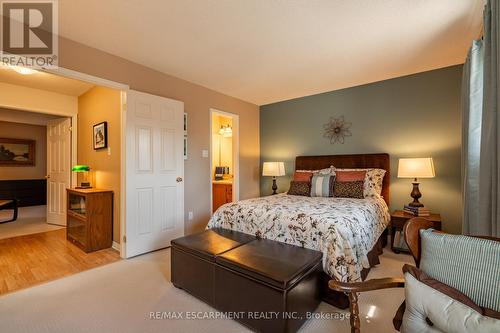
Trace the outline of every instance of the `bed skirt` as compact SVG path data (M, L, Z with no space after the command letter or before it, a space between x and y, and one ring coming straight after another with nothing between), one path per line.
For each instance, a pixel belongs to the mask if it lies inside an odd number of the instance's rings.
M336 291L332 290L328 287L328 283L332 278L328 275L322 271L321 276L321 297L323 301L336 307L341 309L345 309L349 308L349 301L347 295L341 292ZM365 280L371 268L375 266L380 263L379 256L383 253L383 249L387 244L388 231L386 229L379 238L379 239L372 249L368 254L368 259L370 266L370 268L364 268L361 272L361 276L363 281Z

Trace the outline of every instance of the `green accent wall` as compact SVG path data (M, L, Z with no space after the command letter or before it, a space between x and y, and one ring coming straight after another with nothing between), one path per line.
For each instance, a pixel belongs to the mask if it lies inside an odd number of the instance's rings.
M260 111L260 136L261 166L264 161L285 161L286 176L278 178L278 192L287 191L294 169L295 156L306 155L352 154L387 152L391 157L391 210L400 209L411 200L409 195L412 188L411 179L397 179L398 158L407 157L433 157L436 171L436 178L428 179L421 179L420 189L423 195L421 201L433 211L441 213L445 232L460 233L462 212L461 195L461 123L460 100L462 66L455 66L369 84L261 106ZM346 121L352 123L351 130L352 136L346 138L344 144L331 144L328 139L323 137L323 126L332 117L336 117L344 116ZM272 185L270 177L261 177L261 195L270 194Z

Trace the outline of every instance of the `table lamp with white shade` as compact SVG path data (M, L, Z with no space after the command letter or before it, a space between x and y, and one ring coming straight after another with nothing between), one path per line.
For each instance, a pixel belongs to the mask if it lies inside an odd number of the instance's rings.
M418 178L431 178L435 177L435 172L434 168L433 159L429 157L430 158L403 158L399 159L398 172L398 178L414 178L413 189L410 195L414 199L413 202L409 203L409 206L416 207L423 207L424 205L417 200L423 196L419 190L419 185Z
M265 176L272 176L273 178L273 185L272 187L273 191L272 195L277 194L277 190L276 177L280 176L284 176L285 174L284 162L264 162L263 165L263 171L262 175Z

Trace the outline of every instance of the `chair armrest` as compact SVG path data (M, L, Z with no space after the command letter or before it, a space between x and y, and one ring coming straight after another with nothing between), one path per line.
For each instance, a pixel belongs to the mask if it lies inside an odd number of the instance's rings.
M362 282L346 283L333 280L329 280L329 288L337 291L346 293L349 299L350 311L350 315L351 333L360 333L360 324L358 300L358 292L368 291L382 289L404 287L405 282L403 278L382 278L378 279L373 279Z
M378 279L373 279L362 282L349 283L332 280L329 281L329 288L337 291L349 293L352 292L361 292L375 290L391 288L399 288L404 287L404 278L382 278Z

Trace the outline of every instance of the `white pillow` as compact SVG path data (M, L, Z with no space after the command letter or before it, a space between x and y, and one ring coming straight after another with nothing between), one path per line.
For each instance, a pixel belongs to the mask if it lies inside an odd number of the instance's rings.
M455 333L478 332L500 332L500 321L491 317L484 316L468 306L435 289L434 289L419 281L409 273L405 273L405 297L406 307L401 328L402 333L442 332ZM430 326L426 321L427 317L435 326Z
M335 169L333 165L328 168L317 170L296 170L296 172L310 172L314 174L329 175L335 175Z

